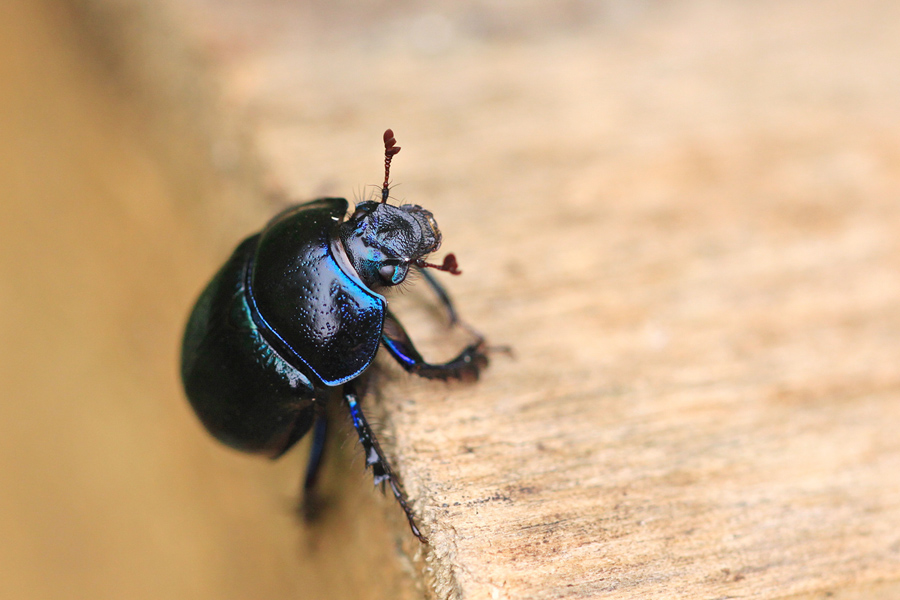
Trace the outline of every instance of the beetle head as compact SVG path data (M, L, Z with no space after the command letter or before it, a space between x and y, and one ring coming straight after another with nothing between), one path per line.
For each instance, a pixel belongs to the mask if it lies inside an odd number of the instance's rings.
M373 289L401 284L407 276L410 265L425 267L424 257L439 248L441 243L441 233L431 212L416 205L393 206L386 203L367 201L358 204L351 218L340 226L341 240L350 260L363 282Z
M351 218L341 225L340 236L345 250L353 266L364 283L373 289L397 285L404 281L411 265L421 268L429 267L459 275L454 254L447 255L441 265L426 263L423 257L439 248L441 243L441 233L431 212L417 205L404 205L397 207L387 204L390 189L389 182L391 160L401 150L390 128L383 133L385 153L385 174L381 192L381 202L367 201L359 203Z

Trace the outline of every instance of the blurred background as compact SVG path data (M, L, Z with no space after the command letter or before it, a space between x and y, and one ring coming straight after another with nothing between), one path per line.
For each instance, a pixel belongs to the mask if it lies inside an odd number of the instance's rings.
M264 222L286 197L350 196L379 177L380 130L393 127L403 148L402 194L427 197L464 269L493 275L452 282L474 322L492 322L491 336L525 349L523 363L498 367L510 382L533 354L542 362L520 389L502 389L512 398L604 379L640 380L649 369L675 382L681 356L696 356L726 373L750 363L748 383L783 374L775 387L784 394L842 394L847 388L809 386L824 373L843 372L849 385L896 394L900 249L895 236L900 217L900 4L874 1L707 2L699 1L361 2L199 0L165 3L119 0L5 0L0 21L0 436L0 598L248 598L419 597L400 568L363 578L341 561L405 561L359 460L333 461L344 509L364 511L370 525L328 523L332 537L305 530L292 513L304 461L301 451L273 464L223 450L206 437L183 399L176 372L179 338L189 305L236 240ZM739 326L727 317L706 331L706 318L743 301L755 334L736 341L718 332ZM628 296L596 296L606 313L557 292L601 279ZM673 325L640 316L660 293L668 293ZM813 356L822 348L829 358L784 367L783 356ZM812 335L802 346L781 335L796 324ZM665 285L678 276L694 283L697 295ZM799 296L825 299L810 310ZM610 346L594 348L600 329ZM887 559L869 574L890 572ZM580 320L555 325L553 315ZM509 299L519 285L529 296ZM897 443L878 438L894 455Z

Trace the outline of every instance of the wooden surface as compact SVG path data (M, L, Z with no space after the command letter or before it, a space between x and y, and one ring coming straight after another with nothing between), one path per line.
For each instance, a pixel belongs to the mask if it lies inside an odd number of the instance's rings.
M160 217L136 211L127 221L137 230L109 248L89 236L84 246L118 256L133 248L159 248L136 263L176 284L148 285L140 306L160 311L155 322L123 309L109 327L100 350L80 354L92 359L145 347L157 371L118 375L132 405L118 419L78 421L78 432L108 435L104 457L126 442L102 423L136 428L145 462L159 470L128 495L115 495L120 510L153 508L147 521L119 523L158 553L159 564L137 570L148 581L168 567L165 550L185 549L179 560L200 596L335 597L415 597L417 585L430 598L894 598L900 596L900 248L900 99L896 5L876 2L646 3L528 3L513 15L500 4L349 4L194 0L165 4L96 0L77 4L99 55L115 49L110 72L129 81L159 167L159 182L178 182ZM447 281L465 318L516 355L498 356L478 385L445 385L412 380L382 360L378 394L367 401L431 541L422 548L409 536L397 507L369 491L350 442L330 461L337 507L327 527L307 529L272 507L289 498L303 459L273 467L228 453L205 440L182 403L170 369L181 311L233 242L278 209L271 192L301 199L327 194L350 196L379 179L380 131L393 126L403 151L394 163L395 196L432 209L465 275ZM452 353L424 296L411 291L398 299L398 311L430 358ZM101 562L124 544L121 530L111 525L96 555ZM33 394L49 412L63 389L46 384ZM133 424L159 410L158 430ZM66 454L75 466L91 465L91 455ZM121 576L130 589L143 590L140 578ZM81 334L64 330L71 349Z

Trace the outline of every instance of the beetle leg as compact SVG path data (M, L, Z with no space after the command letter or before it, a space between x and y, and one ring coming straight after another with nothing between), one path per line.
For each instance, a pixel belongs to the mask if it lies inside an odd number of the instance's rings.
M417 268L418 271L435 293L447 312L451 326L459 322L458 314L448 293L435 277L427 269Z
M405 370L413 374L430 379L458 379L473 380L478 378L481 370L487 366L488 360L483 338L477 336L476 341L468 346L455 358L445 363L439 364L434 364L426 362L414 345L399 321L388 311L385 316L384 328L382 336L382 342L389 352Z
M322 505L321 499L316 491L315 487L322 462L326 441L328 427L326 414L324 412L316 417L313 428L313 438L311 443L307 469L303 487L302 504L301 508L305 518L309 520L315 519Z
M318 415L314 424L313 436L304 483L304 491L308 493L315 485L317 480L321 464L326 441L327 429L327 419L325 414Z
M358 403L358 396L349 384L344 387L344 397L349 409L352 421L366 456L366 466L372 468L375 485L388 483L397 501L405 513L413 534L423 543L427 541L418 528L415 522L412 510L408 503L405 492L393 472Z
M418 272L422 274L426 282L432 289L447 312L450 326L459 326L465 329L477 339L481 340L484 337L476 330L467 323L459 319L458 314L452 301L446 290L436 277L427 269L417 268Z

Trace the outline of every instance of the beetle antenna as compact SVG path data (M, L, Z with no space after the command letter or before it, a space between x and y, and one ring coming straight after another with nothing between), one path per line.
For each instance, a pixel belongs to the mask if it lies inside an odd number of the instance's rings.
M382 188L382 203L386 203L389 196L389 179L390 165L392 158L402 149L395 144L397 142L391 129L387 129L383 134L383 138L385 150L385 176Z
M432 268L442 271L448 272L453 275L459 275L462 273L458 268L458 264L454 254L450 253L444 257L444 261L440 265L429 263L421 259L415 261L416 266L423 268L427 267Z

